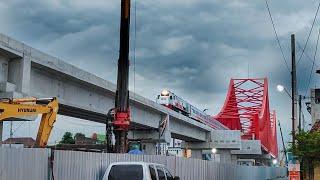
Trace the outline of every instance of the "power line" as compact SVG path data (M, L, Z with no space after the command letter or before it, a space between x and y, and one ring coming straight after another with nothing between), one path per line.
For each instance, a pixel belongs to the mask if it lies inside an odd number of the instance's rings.
M76 125L84 127L86 126L100 128L101 127L102 128L106 126L102 125L97 125L87 124L83 124L78 122L64 121L70 124Z
M267 9L269 14L269 15L273 28L276 39L281 52L283 60L285 63L286 67L289 72L291 72L288 64L284 54L283 49L280 42L277 31L276 30L275 26L271 13L267 0L265 0Z
M314 75L313 71L316 59L316 58L318 47L320 32L320 28L318 33L316 45L314 56L314 57L312 65L312 68L309 75L308 84L305 94L306 97L307 93L307 92L310 86L311 81L312 77L313 73Z
M24 121L18 125L17 128L12 131L12 134L16 132L26 121Z
M302 58L308 43L313 29L319 10L320 6L320 0L317 8L316 13L313 20L312 25L310 30L305 44L302 52L298 60L297 65L298 65Z
M306 52L305 54L306 56L308 61L312 63L313 63L313 58L311 58ZM298 47L300 50L304 50L303 49L300 43L298 42L297 43ZM320 70L320 65L316 63L315 62L315 66L319 68Z
M302 112L302 117L303 123L302 121L303 127L302 125L303 131L305 131L305 122L306 124L305 120L305 116L303 110Z

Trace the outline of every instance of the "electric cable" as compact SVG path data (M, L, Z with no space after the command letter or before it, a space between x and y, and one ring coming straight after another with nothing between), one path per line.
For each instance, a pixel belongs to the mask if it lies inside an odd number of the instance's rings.
M100 128L101 127L102 128L106 126L100 125L93 125L87 124L77 123L79 122L75 123L77 122L64 121L70 124L81 126L85 126L94 127Z
M28 121L24 121L18 125L17 128L15 128L12 132L13 135L25 122L26 122Z
M266 4L266 9L267 7L268 12L273 28L276 39L282 55L283 60L288 71L291 72L288 64L284 54L283 49L280 42L277 31L276 30L275 26L271 13L268 2L266 1L268 0L265 0Z
M306 56L308 61L312 63L313 63L313 58L311 58L309 54L305 53L305 57ZM298 41L297 43L297 47L301 50L303 50L303 49L300 43ZM320 65L319 64L315 62L315 66L319 69L320 69Z
M311 70L309 75L308 84L306 87L307 87L305 93L305 97L307 94L308 90L310 86L311 80L314 73L313 72L314 67L316 59L316 58L318 47L320 32L320 28L318 33L316 45L314 56L314 57Z
M302 130L305 131L305 118L303 110L302 113Z
M310 30L305 44L302 52L298 60L297 65L298 65L302 58L308 43L313 29L314 27L315 21L316 21L320 6L320 2L319 0L319 4L318 4L316 12L313 20L312 25Z

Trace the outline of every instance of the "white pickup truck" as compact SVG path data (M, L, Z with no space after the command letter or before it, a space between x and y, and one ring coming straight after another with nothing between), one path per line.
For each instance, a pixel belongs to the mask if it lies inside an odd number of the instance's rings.
M118 163L114 163L110 164L106 171L104 175L103 180L180 180L180 178L178 177L173 177L169 171L168 171L164 165L151 163L139 162L116 162Z

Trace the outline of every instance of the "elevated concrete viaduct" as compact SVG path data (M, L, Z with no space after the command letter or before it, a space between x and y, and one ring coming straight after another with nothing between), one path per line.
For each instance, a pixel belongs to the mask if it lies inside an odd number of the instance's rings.
M101 123L105 123L107 111L114 106L114 100L116 85L87 72L54 57L48 55L1 34L0 37L0 62L1 70L0 75L1 91L0 96L10 98L26 96L41 97L58 97L60 104L60 109L59 114L83 119ZM159 122L169 115L170 122L169 129L172 137L188 141L195 141L206 142L210 135L211 128L205 125L184 116L180 114L132 92L130 92L130 99L132 115L132 129L158 129Z
M59 114L78 118L100 123L105 123L107 111L114 106L114 101L116 86L112 83L67 63L61 60L46 54L0 33L0 98L16 98L30 96L41 98L44 97L58 97L60 104ZM223 149L229 149L229 156L232 150L241 150L240 131L224 131L223 136L209 127L185 116L160 105L137 94L130 92L130 100L132 116L132 124L129 138L138 139L144 138L153 140L159 142L170 142L171 137L184 140L188 147L200 150L197 157L201 158L201 149L209 149L215 147ZM168 120L168 125L163 136L159 138L159 122L167 118ZM149 144L150 154L155 152L155 144ZM2 124L0 124L0 136L2 136Z

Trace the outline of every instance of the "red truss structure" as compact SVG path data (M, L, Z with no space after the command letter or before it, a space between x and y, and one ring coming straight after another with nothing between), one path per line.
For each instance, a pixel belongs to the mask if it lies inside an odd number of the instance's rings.
M262 148L274 158L278 156L277 136L276 131L276 115L275 111L270 112L269 106L268 87L268 82L266 77L262 79L231 79L228 92L225 103L220 113L214 117L216 119L226 126L232 130L240 130L242 133L242 139L253 140L261 140Z

